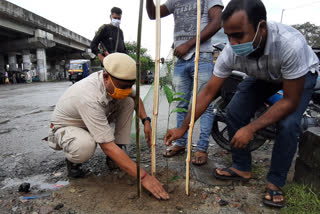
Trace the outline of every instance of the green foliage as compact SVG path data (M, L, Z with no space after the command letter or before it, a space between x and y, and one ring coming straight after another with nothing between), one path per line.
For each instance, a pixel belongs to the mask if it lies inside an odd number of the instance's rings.
M171 85L171 81L173 81L169 78L171 77L167 75L168 76L160 77L159 78L159 82L161 90L165 85Z
M147 71L154 71L154 62L151 57L147 53L148 49L144 48L141 48L141 57L140 55L141 63L141 79L143 80L147 75ZM126 42L125 45L127 49L128 55L132 57L135 61L137 58L136 54L137 52L137 46L136 42ZM97 57L93 60L92 61L92 65L95 66L101 65L101 63L98 57L96 56Z
M183 178L177 175L172 177L171 178L170 180L172 181L175 181L180 179Z
M173 94L175 95L173 96L178 95L184 95L186 93L177 92Z
M179 101L190 102L188 101L187 100L180 97L175 97L177 98L173 98L173 101Z
M175 93L166 85L163 86L166 97L169 104L169 112L170 110L171 104L175 101L179 101L190 102L180 97L175 97L179 95L184 95L184 93ZM171 113L180 112L180 113L183 112L187 112L189 111L183 108L177 108L175 109L174 109L170 112L168 116L168 121L169 119L169 118L171 114Z
M164 85L164 91L168 102L170 105L173 101L173 94L171 89L166 85Z
M179 101L190 102L188 101L187 100L180 97L174 97L178 95L183 95L186 93L173 93L173 91L166 85L164 85L164 90L167 100L169 104L173 104L171 103L175 101Z
M292 27L296 28L298 30L303 34L306 39L308 43L311 47L320 47L320 26L314 25L316 24L312 24L309 22L307 22L303 24L292 25Z
M320 202L319 193L317 194L313 192L311 188L305 185L299 184L290 184L285 187L286 193L285 197L286 199L286 204L287 206L281 209L281 213L290 214L314 214L319 213L320 209Z
M173 62L171 61L169 61L166 63L167 67L168 73L171 74L171 71Z
M101 65L101 61L99 59L97 55L92 61L91 59L91 66L100 66Z
M184 112L188 112L188 110L183 108L178 108L174 109L170 112L172 113L176 112L180 113Z
M140 55L141 63L141 72L142 80L146 75L148 70L153 71L154 69L154 62L151 58L147 53L148 50L146 48L142 48L140 49L141 57ZM136 54L137 52L137 46L136 42L126 42L125 45L127 49L128 55L130 55L135 61L137 58Z

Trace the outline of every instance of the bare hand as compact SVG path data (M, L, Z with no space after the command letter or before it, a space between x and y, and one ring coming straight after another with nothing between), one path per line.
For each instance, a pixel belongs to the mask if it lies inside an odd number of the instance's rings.
M231 143L234 148L241 149L246 148L249 142L253 137L254 133L248 126L245 126L238 130L234 136L231 141Z
M145 121L144 126L145 139L147 143L149 148L151 147L151 143L152 129L149 121Z
M185 131L179 128L175 129L169 129L167 132L167 133L164 138L164 143L166 146L170 146L172 144L171 142L182 137L183 137L183 136L185 132Z
M167 200L169 199L169 195L168 194L163 188L162 184L155 178L153 176L147 175L141 182L144 188L145 188L150 192L158 199L162 199Z
M103 62L104 56L102 54L98 54L98 57L101 62L102 64Z
M178 58L182 58L183 56L187 54L190 49L189 44L188 46L185 42L184 44L179 45L181 46L176 47L174 51L174 55L178 57Z
M109 52L108 51L104 51L104 53L105 57L109 55Z

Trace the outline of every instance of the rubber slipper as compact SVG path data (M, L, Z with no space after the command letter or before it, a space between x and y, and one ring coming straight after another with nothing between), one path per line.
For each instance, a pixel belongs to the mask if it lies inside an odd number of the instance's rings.
M164 153L163 154L164 157L172 157L179 154L183 154L185 151L185 147L181 147L178 149L174 149L174 147L179 147L175 145L172 146L166 149Z
M232 176L222 175L218 174L216 170L218 168L214 168L214 176L218 179L225 180L242 181L246 182L250 180L250 178L246 178L242 177L233 171L229 168L224 168L220 171L224 171L227 172Z
M208 153L203 151L197 151L195 154L194 158L192 160L192 164L195 165L199 166L202 165L206 164L208 159ZM199 161L201 162L198 162Z
M273 207L280 208L284 207L285 203L285 201L284 200L279 202L274 202L273 200L274 196L284 196L284 195L283 191L279 190L273 190L269 188L266 188L265 193L270 194L268 195L272 198L269 200L264 197L263 199L263 203L266 205Z

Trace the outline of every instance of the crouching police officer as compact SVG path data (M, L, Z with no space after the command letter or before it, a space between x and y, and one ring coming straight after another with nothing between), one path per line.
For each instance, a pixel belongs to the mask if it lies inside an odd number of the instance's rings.
M120 53L113 53L103 59L104 71L95 72L88 77L78 82L67 89L56 105L51 121L49 136L48 141L50 147L56 150L63 150L66 157L69 177L82 177L84 174L80 164L90 159L93 155L98 144L105 154L109 157L123 170L133 177L137 177L136 164L119 146L129 144L130 133L133 114L135 104L134 102L135 92L132 88L136 78L136 64L134 60L126 54ZM167 192L163 189L162 184L155 178L147 174L147 172L141 169L141 179L142 185L158 199L169 199ZM147 141L150 147L150 141L151 131L150 120L147 116L142 102L140 98L140 110L139 115L144 124L144 130ZM111 121L115 123L114 130L110 125Z

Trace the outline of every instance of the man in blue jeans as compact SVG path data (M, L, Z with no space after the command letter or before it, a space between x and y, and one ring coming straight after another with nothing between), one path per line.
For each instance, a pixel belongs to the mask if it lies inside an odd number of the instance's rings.
M174 32L174 54L179 58L175 66L173 81L176 91L185 94L180 97L186 100L190 100L193 88L195 50L197 22L197 2L193 0L167 0L160 8L160 16L163 17L173 14L175 23ZM211 37L221 28L221 16L223 5L222 0L201 0L201 40L199 64L198 85L198 91L204 88L209 79L211 78L213 69L213 48L211 44ZM200 120L200 138L197 144L197 150L192 161L193 164L199 165L206 164L208 155L207 152L212 125L214 117L213 112L213 105L210 103ZM170 157L180 153L184 152L187 141L187 133L176 141L175 145L168 148L163 155L166 157ZM147 11L150 19L155 19L155 6L152 0L147 0ZM177 126L180 127L187 114L185 112L177 113ZM182 101L176 106L180 108L188 109L189 103Z
M203 113L218 91L227 77L235 70L246 73L249 77L239 84L237 91L229 104L227 113L229 140L231 138L233 167L215 169L214 174L218 179L247 181L252 177L251 154L246 148L249 142L257 131L274 123L278 123L278 130L273 149L270 169L267 176L266 193L263 199L264 204L276 207L284 207L284 196L280 188L285 185L287 174L297 148L301 120L304 112L310 100L315 85L319 70L319 60L300 32L289 26L278 23L266 21L266 10L261 0L231 0L222 14L222 21L225 32L229 39L230 44L226 46L217 60L213 74L207 85L197 97L196 112L196 119ZM264 114L254 121L250 121L257 109L262 106L265 100L279 90L283 88L283 98L273 105ZM180 128L169 130L165 138L165 144L169 146L171 141L181 137L189 128L190 112Z

